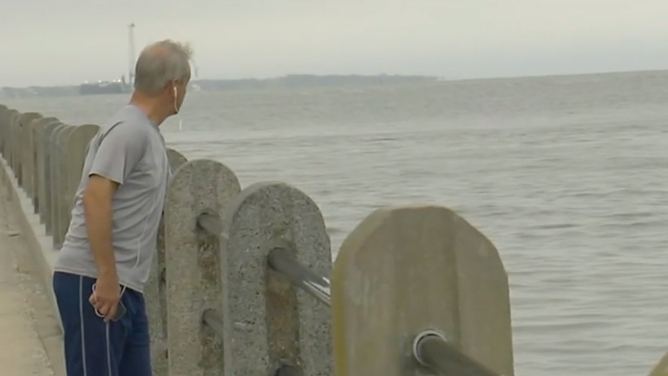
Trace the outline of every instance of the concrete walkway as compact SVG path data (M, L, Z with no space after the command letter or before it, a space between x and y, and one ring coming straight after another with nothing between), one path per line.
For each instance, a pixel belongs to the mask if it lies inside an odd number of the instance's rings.
M39 281L33 260L17 224L17 216L22 213L14 213L9 209L7 193L0 185L0 334L2 338L2 351L0 351L0 376L64 376L62 337L58 321L53 312L45 291Z

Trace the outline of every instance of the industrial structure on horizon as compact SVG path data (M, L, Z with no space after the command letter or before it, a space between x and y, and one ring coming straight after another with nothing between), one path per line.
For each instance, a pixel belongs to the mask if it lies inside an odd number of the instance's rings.
M133 22L128 25L128 67L127 82L124 74L119 80L109 81L87 82L82 83L79 87L79 94L84 95L109 94L117 94L130 92L133 85L134 79L135 51L134 31L135 25Z
M131 22L128 26L128 64L127 81L126 79L126 75L122 75L120 79L112 81L84 82L79 87L79 93L82 95L109 94L114 94L127 93L132 91L135 75L134 70L136 61L135 40L134 34L135 24ZM193 61L194 78L198 78L198 68ZM197 90L198 86L193 89Z

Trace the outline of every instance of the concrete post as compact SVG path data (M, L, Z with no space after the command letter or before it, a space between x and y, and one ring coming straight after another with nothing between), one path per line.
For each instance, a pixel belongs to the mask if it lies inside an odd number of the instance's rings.
M39 187L38 198L40 209L40 220L45 226L46 235L51 235L51 192L52 188L51 175L51 164L52 154L51 139L55 130L63 126L61 122L56 120L51 122L44 126L41 138L41 157L39 157L39 166L41 177L39 178L41 183Z
M666 353L655 366L650 373L649 376L668 376L668 353Z
M58 225L59 219L59 192L58 165L59 155L58 144L61 134L68 126L61 123L54 129L49 141L49 151L50 159L48 162L47 186L48 188L47 199L50 215L47 219L46 228L47 234L51 235L54 249L59 249L59 246L56 241L56 235L59 224Z
M0 105L0 155L2 155L3 159L7 160L7 149L6 151L7 146L10 142L9 133L8 118L7 120L8 113L8 109L5 105Z
M19 121L20 113L13 109L9 111L9 116L10 138L12 141L10 147L11 152L10 155L10 166L14 176L18 179L20 175L21 165L20 153L21 147L20 140L21 130Z
M167 355L167 313L165 256L164 216L162 216L158 233L157 250L157 254L153 257L149 277L144 289L150 328L152 360L153 375L157 376L167 376L168 372ZM173 149L167 149L167 154L171 170L175 171L188 160L181 154Z
M430 329L441 333L449 343L455 344L462 352L498 373L508 376L514 375L508 279L497 250L485 236L454 212L444 207L426 206L407 206L379 209L366 218L345 240L337 257L331 282L334 343L334 357L337 376L379 375L388 376L400 376L417 374L418 364L410 357L412 341L419 332Z
M44 192L44 182L43 178L44 174L44 157L45 153L44 132L48 124L59 122L56 118L50 117L33 120L31 125L32 135L32 147L33 171L33 175L32 179L33 185L32 195L31 197L35 214L39 214L41 223L43 223L43 208L39 207L45 202L40 201L40 192Z
M22 178L21 183L24 190L29 198L32 198L34 187L33 179L34 175L34 164L32 123L34 120L42 118L41 114L33 112L29 112L21 115L19 120L21 125L21 143L20 141L22 165L21 174Z
M69 175L70 170L69 165L70 161L68 156L69 152L67 149L68 140L70 135L78 127L74 126L66 126L57 134L56 143L56 154L55 156L56 168L52 171L56 178L56 198L55 203L57 207L56 216L56 220L54 223L53 235L54 248L61 249L69 224L69 210L70 206L69 201L71 200L68 195Z
M225 311L222 315L225 329L225 376L259 375L272 375L282 366L293 366L300 375L331 375L332 368L331 353L330 313L329 308L304 292L295 288L285 277L268 269L267 257L273 248L287 243L300 263L320 275L329 276L332 266L330 241L322 215L317 205L304 192L284 183L258 183L245 188L232 202L228 211L225 227L229 237L225 249L223 266L224 276Z
M205 211L223 218L228 202L241 191L238 180L232 171L218 162L207 160L194 160L186 163L179 168L172 181L167 194L164 211L164 226L166 273L168 342L168 354L169 376L207 376L232 375L224 371L221 341L211 329L202 327L202 316L205 309L213 308L222 313L225 307L223 298L224 278L221 274L221 261L225 258L221 253L220 236L197 233L197 217Z

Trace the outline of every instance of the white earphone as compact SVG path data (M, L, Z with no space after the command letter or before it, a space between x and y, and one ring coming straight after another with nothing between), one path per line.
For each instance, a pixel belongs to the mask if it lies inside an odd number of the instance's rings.
M178 91L176 86L173 87L174 97L174 107L175 113L177 116L179 120L179 131L183 130L182 129L182 120L179 114L180 110L177 105L177 103Z

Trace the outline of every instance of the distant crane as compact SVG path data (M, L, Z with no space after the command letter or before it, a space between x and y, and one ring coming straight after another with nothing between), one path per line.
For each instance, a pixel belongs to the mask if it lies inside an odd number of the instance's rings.
M136 62L135 45L134 32L135 24L131 22L128 26L128 72L129 84L132 86L134 83L135 74L134 71L134 67Z

